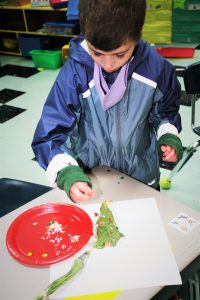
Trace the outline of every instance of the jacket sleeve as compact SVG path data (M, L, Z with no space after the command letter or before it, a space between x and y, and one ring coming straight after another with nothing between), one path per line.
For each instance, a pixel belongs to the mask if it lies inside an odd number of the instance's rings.
M41 167L46 169L51 161L56 155L64 153L63 152L60 147L67 139L70 134L71 130L75 127L77 120L76 115L76 111L79 110L80 106L75 80L73 73L73 68L69 59L65 64L61 70L50 92L44 105L41 117L38 124L33 138L32 147L37 160ZM73 155L70 152L69 155Z
M160 76L155 93L154 98L154 104L152 110L150 114L150 122L153 126L157 134L160 131L158 139L162 135L166 133L171 133L175 134L181 131L181 120L179 112L180 105L181 89L180 84L177 79L175 69L166 59L163 63L163 69Z

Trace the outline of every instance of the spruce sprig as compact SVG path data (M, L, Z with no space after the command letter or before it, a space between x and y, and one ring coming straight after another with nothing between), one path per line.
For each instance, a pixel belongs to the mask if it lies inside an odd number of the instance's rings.
M85 263L85 255L88 255L88 253L85 253L85 254L76 259L73 264L69 272L62 276L57 279L50 284L48 286L43 293L42 293L34 298L33 300L44 300L50 295L63 285L69 280L84 267Z

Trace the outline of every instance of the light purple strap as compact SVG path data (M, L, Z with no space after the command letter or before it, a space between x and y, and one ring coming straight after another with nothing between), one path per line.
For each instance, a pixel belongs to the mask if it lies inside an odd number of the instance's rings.
M109 90L108 85L102 73L102 69L101 68L98 64L94 63L94 83L98 93L103 109L106 110L110 108L116 104L122 99L125 92L127 88L127 74L129 65L129 61L127 64L122 67L117 77L112 85Z

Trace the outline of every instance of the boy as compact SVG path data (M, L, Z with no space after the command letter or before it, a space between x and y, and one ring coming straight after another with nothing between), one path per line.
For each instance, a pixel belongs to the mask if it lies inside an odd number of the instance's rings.
M174 68L154 51L147 43L140 39L141 33L145 18L146 4L145 0L79 0L81 35L71 41L70 46L70 54L55 82L44 106L43 112L35 133L32 146L38 161L42 167L46 169L51 185L55 183L68 194L74 202L90 200L94 195L90 181L82 169L98 166L108 166L116 169L155 188L159 188L159 154L164 161L175 162L182 157L182 145L177 133L181 130L181 123L178 111L180 103L180 86L176 77Z

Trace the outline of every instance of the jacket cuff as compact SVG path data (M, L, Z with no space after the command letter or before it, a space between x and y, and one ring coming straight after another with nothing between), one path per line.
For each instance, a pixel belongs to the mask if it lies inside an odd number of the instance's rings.
M81 181L79 182L84 182L88 183L89 186L92 187L92 183L91 181L84 172L79 166L72 165L66 167L58 173L57 180L57 185L60 189L65 190L66 194L70 197L70 189L72 185L76 182Z
M163 135L167 133L170 133L175 135L178 136L178 131L176 127L168 122L161 124L158 129L157 132L157 140L159 140L159 138Z
M158 149L159 157L162 157L163 153L161 149L161 146L164 145L168 145L174 148L176 152L177 156L177 161L178 161L182 158L183 154L183 150L182 143L179 137L175 135L170 133L165 133L167 134L162 135L158 141Z
M55 155L49 164L47 169L46 172L47 177L49 181L51 187L56 187L56 181L58 172L59 172L66 167L70 165L74 165L78 166L78 164L76 160L71 156L65 153L61 154L57 154L56 157Z

